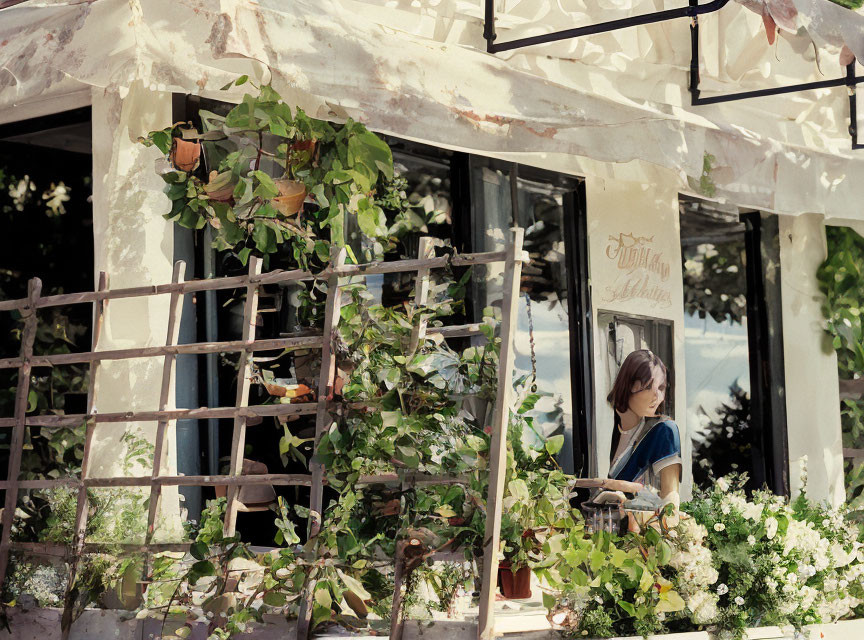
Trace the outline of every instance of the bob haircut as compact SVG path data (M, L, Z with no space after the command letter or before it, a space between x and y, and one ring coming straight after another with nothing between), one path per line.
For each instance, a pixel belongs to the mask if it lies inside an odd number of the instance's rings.
M635 383L639 382L639 391L651 386L653 378L653 370L657 367L662 373L668 386L668 377L666 367L660 358L648 349L633 351L627 356L619 370L611 391L607 396L607 400L615 411L615 420L617 425L619 418L617 412L626 412L629 408L630 397L635 393L632 389ZM658 408L658 412L662 412L665 405L665 398Z

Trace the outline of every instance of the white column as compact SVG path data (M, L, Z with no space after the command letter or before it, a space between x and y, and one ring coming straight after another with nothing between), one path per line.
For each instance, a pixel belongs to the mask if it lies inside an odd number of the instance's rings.
M826 338L821 307L823 298L818 289L816 271L827 255L824 225L821 214L805 214L793 217L784 215L779 217L782 301L790 479L793 496L800 490L800 462L806 454L808 465L808 495L818 500L827 500L836 506L845 500L838 380L836 355Z
M173 243L172 223L161 217L168 209L169 201L163 192L164 183L157 174L162 154L154 147L147 148L137 142L138 137L171 124L171 94L151 91L137 83L127 90L93 88L93 170L94 272L107 271L110 289L171 282ZM159 357L104 362L99 369L96 385L96 407L100 413L135 410L157 410L159 401L163 359ZM99 350L127 348L166 344L169 295L109 301ZM97 425L94 436L91 475L98 477L122 475L124 445L121 439L126 430L137 430L152 443L155 435L156 422L131 424L105 423ZM177 487L165 487L163 495L162 516L173 515L172 528L179 527ZM176 473L176 448L172 422L167 473ZM151 468L133 467L132 475L149 475ZM170 407L175 402L172 388ZM146 510L141 515L146 524Z

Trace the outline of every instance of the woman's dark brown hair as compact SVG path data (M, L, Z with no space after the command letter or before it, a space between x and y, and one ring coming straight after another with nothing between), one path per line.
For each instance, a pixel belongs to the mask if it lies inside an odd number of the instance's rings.
M615 381L607 399L614 411L615 428L613 432L610 456L610 463L614 457L621 436L617 428L620 424L620 417L617 411L626 412L629 408L630 397L635 393L632 389L635 383L639 382L639 390L649 388L653 381L653 374L655 369L660 369L668 386L668 377L666 367L660 358L648 349L632 351L625 359L619 370ZM665 403L665 399L658 407L658 413L662 413Z

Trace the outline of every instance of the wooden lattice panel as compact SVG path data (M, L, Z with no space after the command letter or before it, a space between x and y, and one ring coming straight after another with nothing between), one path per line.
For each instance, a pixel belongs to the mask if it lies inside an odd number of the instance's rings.
M240 486L263 485L311 486L309 537L319 535L326 470L314 458L321 438L332 423L332 388L336 369L331 338L338 321L341 296L340 280L352 276L405 272L415 273L415 304L426 305L431 271L447 267L505 262L505 276L499 376L490 453L490 477L478 635L484 640L492 639L494 627L494 594L496 590L507 429L512 388L513 344L522 259L522 229L514 229L512 242L505 251L435 257L431 240L423 237L417 259L346 266L344 249L334 249L329 267L317 275L303 270L261 272L261 260L251 256L248 275L184 282L185 263L176 263L171 284L110 290L106 273L101 274L96 291L42 297L40 279L30 280L27 298L0 302L0 312L18 310L25 320L19 356L0 358L0 369L18 369L14 417L0 417L0 428L12 428L9 468L6 481L0 481L0 488L6 491L0 539L0 586L6 577L10 551L70 558L70 588L82 553L102 550L106 545L86 542L88 487L150 487L150 499L145 544L120 544L130 552L188 551L190 543L152 543L162 490L166 486L227 486L228 502L224 525L225 535L234 535ZM254 416L312 415L316 415L316 433L310 474L241 475L247 418ZM312 403L248 406L252 354L258 350L321 348L322 354L317 401ZM324 330L315 336L306 333L274 339L256 339L255 330L259 292L261 285L322 279L328 283ZM165 459L172 420L234 418L229 474L188 476L165 474ZM230 352L241 353L235 406L176 410L169 405L177 355ZM122 423L157 421L153 467L149 476L88 478L94 428L97 423ZM157 410L98 413L94 381L101 361L161 356L165 358ZM75 537L71 544L11 541L11 532L19 490L64 486L77 490ZM147 297L155 295L170 295L167 337L164 346L99 351L98 346L107 304L112 299ZM178 344L183 296L200 291L246 288L242 340ZM52 428L76 426L86 424L81 478L19 480L25 432L28 425ZM87 414L26 416L32 367L90 363ZM77 304L94 304L91 351L80 353L33 356L38 309ZM408 472L361 477L358 484L387 483L409 486L427 483L463 483L467 478ZM423 322L412 333L409 349L415 351L427 336L455 337L480 335L478 324L428 328ZM299 640L308 637L314 581L307 580L296 631ZM392 636L396 640L401 636L401 557L397 557Z

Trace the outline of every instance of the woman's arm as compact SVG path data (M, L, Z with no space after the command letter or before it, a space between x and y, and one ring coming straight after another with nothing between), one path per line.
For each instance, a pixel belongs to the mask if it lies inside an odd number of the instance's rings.
M667 526L673 527L677 525L679 520L678 512L680 505L679 486L679 480L681 472L681 464L673 464L666 467L660 471L660 496L666 504L670 503L674 505L675 510L674 514L666 519Z

